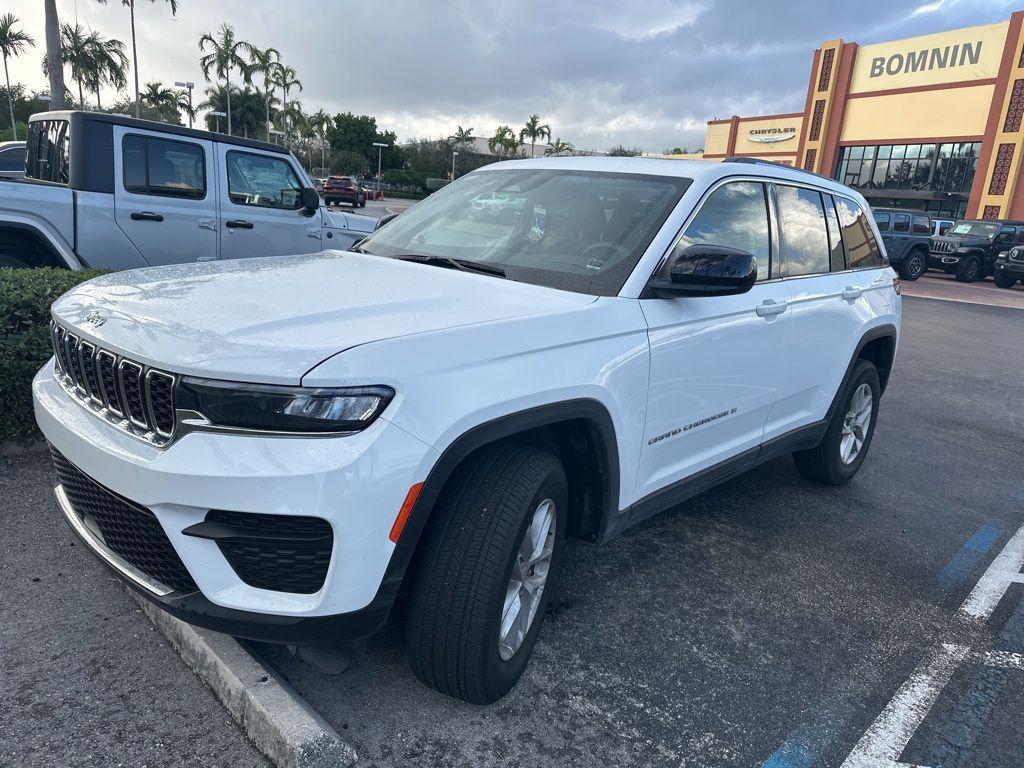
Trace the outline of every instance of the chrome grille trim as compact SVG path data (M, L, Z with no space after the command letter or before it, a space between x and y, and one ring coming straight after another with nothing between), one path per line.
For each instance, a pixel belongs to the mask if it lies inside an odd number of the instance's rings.
M177 431L174 397L177 378L174 374L150 367L84 340L58 323L51 321L51 337L55 355L54 375L61 387L81 405L125 433L158 447L165 447L173 440ZM153 381L157 383L157 408L154 404Z

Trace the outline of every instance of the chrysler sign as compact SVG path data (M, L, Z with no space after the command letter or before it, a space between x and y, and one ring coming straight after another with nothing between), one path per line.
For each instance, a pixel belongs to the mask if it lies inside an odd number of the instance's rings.
M796 135L796 127L787 127L783 128L775 128L753 129L748 132L748 140L755 143L766 143L764 144L776 143L793 139Z

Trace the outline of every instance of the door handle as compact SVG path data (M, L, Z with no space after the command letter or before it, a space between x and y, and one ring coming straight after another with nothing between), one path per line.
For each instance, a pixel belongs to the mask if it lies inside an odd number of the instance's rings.
M130 218L135 221L146 221L161 222L165 219L162 215L147 211L139 212L138 211L130 213Z
M214 231L218 230L217 229L217 225L215 220L211 219L199 219L198 222L198 228Z
M242 220L230 220L225 223L229 229L253 229L254 227L253 223L248 221Z
M851 286L847 286L840 294L843 300L853 301L859 298L863 292L862 288Z
M784 312L788 307L788 302L784 301L776 301L772 299L767 299L755 307L756 314L762 317L776 316Z
M310 229L306 231L306 237L313 239L322 239L322 231L319 229Z

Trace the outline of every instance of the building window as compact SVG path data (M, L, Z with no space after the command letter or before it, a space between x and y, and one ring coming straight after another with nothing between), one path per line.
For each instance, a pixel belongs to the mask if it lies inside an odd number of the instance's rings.
M981 146L979 142L866 146L847 146L840 149L834 176L840 182L869 194L875 190L925 192L968 195L974 179Z

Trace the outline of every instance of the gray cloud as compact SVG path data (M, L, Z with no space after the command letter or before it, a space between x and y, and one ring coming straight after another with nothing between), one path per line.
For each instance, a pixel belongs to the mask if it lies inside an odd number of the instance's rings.
M862 0L858 3L812 0L760 3L749 0L652 0L575 2L531 0L511 4L488 0L437 2L354 0L273 2L269 0L180 0L177 19L159 2L137 4L142 80L202 79L196 46L199 35L230 19L240 36L259 45L274 45L298 71L305 87L299 96L306 108L373 114L402 138L446 135L459 123L473 126L477 134L490 134L500 122L519 127L531 111L541 113L557 135L582 147L606 148L619 142L657 152L669 146L700 146L706 121L716 116L801 110L813 49L834 37L866 43L1006 19L1013 3L978 0ZM128 11L115 0L104 6L89 0L77 0L78 19L105 35L128 41ZM8 0L8 5L42 45L43 26L40 0ZM42 88L41 48L14 62L11 78ZM58 1L64 20L75 18L76 0Z

